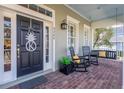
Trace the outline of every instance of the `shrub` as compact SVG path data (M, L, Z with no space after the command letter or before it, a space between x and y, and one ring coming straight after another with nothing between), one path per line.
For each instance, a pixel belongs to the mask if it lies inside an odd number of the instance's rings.
M61 64L65 64L66 65L71 64L71 62L70 58L66 57L63 57L60 61Z

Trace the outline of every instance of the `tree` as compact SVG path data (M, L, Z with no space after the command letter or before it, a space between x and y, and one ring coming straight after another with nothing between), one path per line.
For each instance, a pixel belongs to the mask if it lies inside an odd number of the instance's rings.
M112 47L112 43L110 41L111 37L112 39L113 33L112 29L100 28L96 28L95 31L94 46L93 44L94 49L95 47L99 47L103 45L104 45L111 48Z

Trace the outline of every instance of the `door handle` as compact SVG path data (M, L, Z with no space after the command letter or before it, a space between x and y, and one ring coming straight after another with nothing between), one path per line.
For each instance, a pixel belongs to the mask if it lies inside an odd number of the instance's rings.
M17 58L20 58L20 48L17 48Z
M20 58L20 47L19 49L20 45L18 43L17 46L17 58Z

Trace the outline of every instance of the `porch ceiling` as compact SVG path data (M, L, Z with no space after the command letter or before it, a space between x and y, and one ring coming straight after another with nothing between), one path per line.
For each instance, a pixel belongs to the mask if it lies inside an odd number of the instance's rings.
M116 7L117 9L117 15L121 15L124 14L124 10L122 9L124 9L124 5L122 4L68 4L67 6L71 8L72 9L73 9L80 14L80 15L85 17L91 21L94 21L103 19L112 17L116 15Z

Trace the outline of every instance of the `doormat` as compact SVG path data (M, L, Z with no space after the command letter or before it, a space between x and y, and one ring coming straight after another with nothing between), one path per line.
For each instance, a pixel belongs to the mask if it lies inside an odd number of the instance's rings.
M47 82L48 81L46 77L45 76L42 76L35 78L24 82L19 84L19 87L22 89L31 89L37 86Z

